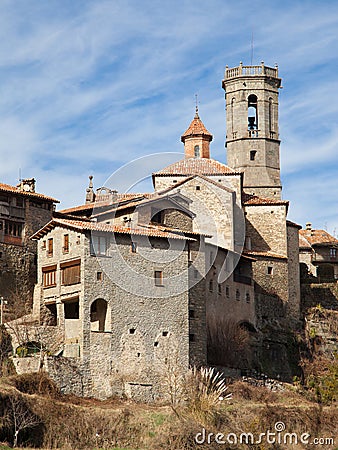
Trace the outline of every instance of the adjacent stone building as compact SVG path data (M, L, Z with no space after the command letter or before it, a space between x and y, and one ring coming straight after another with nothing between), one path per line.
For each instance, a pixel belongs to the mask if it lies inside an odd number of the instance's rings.
M51 219L57 200L51 197L35 192L35 179L27 179L21 181L17 187L0 183L0 295L7 301L7 308L12 314L20 302L20 312L25 304L31 307L33 290L37 274L36 268L37 250L36 242L30 239L31 235Z

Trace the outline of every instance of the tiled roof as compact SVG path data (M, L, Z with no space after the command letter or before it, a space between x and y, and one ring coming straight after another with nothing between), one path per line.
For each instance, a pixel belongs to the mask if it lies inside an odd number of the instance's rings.
M184 143L185 138L189 136L198 135L196 136L201 135L205 136L209 138L209 140L212 140L212 135L206 128L200 118L197 111L196 112L195 116L187 130L185 131L181 137L181 139Z
M269 205L288 205L289 203L288 201L279 199L265 198L243 193L242 200L242 201L245 206L250 206Z
M303 237L299 232L299 248L310 250L312 249L311 245L307 240L305 237Z
M152 194L144 193L123 193L117 195L115 202L109 201L97 201L69 208L63 209L58 212L66 214L77 212L81 212L90 211L94 208L100 208L113 205L122 202L131 200L136 199L140 199L149 198Z
M5 192L14 193L22 195L26 197L36 198L45 200L50 201L54 203L59 203L59 201L58 200L40 193L33 192L29 192L22 190L17 187L9 185L2 183L0 183L0 190L1 192Z
M186 240L193 240L195 239L185 236L183 231L174 229L167 231L164 230L159 227L143 226L132 228L122 226L110 225L102 223L77 220L73 220L57 218L54 218L42 228L35 233L31 238L34 239L38 239L55 227L59 226L79 231L94 231L110 233L141 235L147 236L168 238Z
M182 175L186 176L193 175L203 175L207 176L216 175L238 175L242 172L237 172L225 165L213 159L207 158L186 158L174 163L159 171L154 173L153 176L177 176Z
M313 229L309 230L303 229L299 231L299 235L305 239L311 246L316 245L338 245L338 239L337 239L324 230L315 230ZM301 243L300 241L300 245L301 247ZM304 243L303 239L302 242Z
M268 251L246 251L245 250L244 255L247 255L257 257L273 258L277 259L281 259L286 260L287 258L286 256L272 252Z

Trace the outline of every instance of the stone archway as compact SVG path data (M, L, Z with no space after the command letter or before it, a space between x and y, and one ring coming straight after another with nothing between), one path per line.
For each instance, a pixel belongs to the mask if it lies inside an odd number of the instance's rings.
M90 315L91 331L97 331L101 332L108 331L109 327L108 314L108 304L106 300L99 298L94 301L91 305L90 311Z

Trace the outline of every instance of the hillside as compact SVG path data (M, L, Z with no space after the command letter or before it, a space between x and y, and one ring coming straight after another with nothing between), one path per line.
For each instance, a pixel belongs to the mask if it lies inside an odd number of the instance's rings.
M230 384L228 391L232 393L231 399L216 403L200 402L187 398L185 404L174 409L167 405L161 404L153 406L125 400L111 399L102 402L92 399L83 399L61 395L53 383L44 374L4 377L0 379L0 442L13 444L13 411L18 421L26 421L29 425L18 433L18 445L37 448L90 449L110 449L115 448L137 450L177 450L202 448L211 449L221 448L266 450L271 449L282 449L313 448L313 445L288 444L284 445L283 440L288 438L285 433L297 433L297 440L302 436L310 443L320 437L322 444L319 448L338 449L338 412L336 403L320 404L313 400L310 392L305 393L294 386L284 384L281 391L273 392L265 387L256 386L240 381ZM243 445L239 445L241 433L252 433L255 444L245 444L247 437L242 436ZM216 433L223 433L224 437L217 436L218 441L227 439L235 445L215 443ZM261 443L257 443L260 433L269 432L270 444L265 436L261 437ZM310 437L305 438L304 433L310 433ZM208 430L204 438L203 429ZM332 439L337 443L333 446ZM276 433L275 437L270 433Z

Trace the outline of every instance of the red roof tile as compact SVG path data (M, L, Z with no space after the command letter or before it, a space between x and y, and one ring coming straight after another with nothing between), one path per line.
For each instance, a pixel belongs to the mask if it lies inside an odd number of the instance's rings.
M269 258L282 259L286 260L287 258L286 256L269 251L246 251L245 250L244 255L248 255L256 257L265 257Z
M242 200L243 204L246 206L250 206L269 205L289 205L289 201L279 199L265 198L243 193Z
M213 159L207 158L186 158L174 163L159 171L154 173L153 176L176 176L183 175L187 176L192 175L203 175L207 176L216 175L238 175L242 172L237 172L225 165Z
M311 246L314 245L338 245L338 239L337 239L324 230L315 230L313 229L309 230L303 229L299 231L300 236L302 236Z
M211 142L212 138L212 135L206 128L200 118L197 111L196 112L195 116L187 130L185 131L181 137L182 142L184 142L187 137L192 136L199 136L201 135L207 137Z
M40 193L33 192L29 192L22 190L17 187L9 185L2 183L0 183L0 191L2 192L6 192L18 194L22 195L26 197L37 198L53 202L54 203L59 203L59 201L58 200Z
M38 239L55 227L59 226L80 231L94 231L110 233L126 234L150 236L186 240L193 240L195 239L185 236L183 231L171 229L170 231L161 230L159 227L140 226L132 228L122 226L110 225L102 223L77 220L54 218L42 228L35 233L31 238L34 239Z

